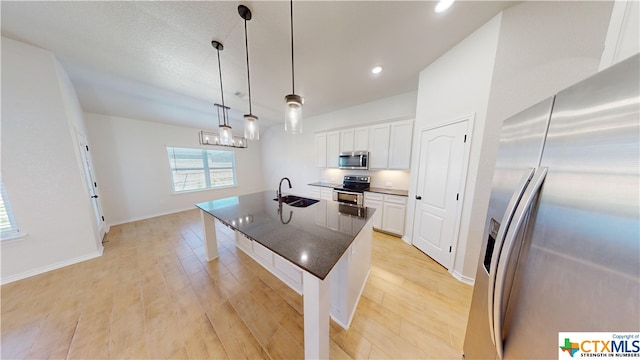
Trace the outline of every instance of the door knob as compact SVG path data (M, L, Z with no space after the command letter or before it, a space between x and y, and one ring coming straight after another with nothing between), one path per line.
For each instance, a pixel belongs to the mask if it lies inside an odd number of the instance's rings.
M422 198L422 197L417 195L414 197L418 200L421 200Z

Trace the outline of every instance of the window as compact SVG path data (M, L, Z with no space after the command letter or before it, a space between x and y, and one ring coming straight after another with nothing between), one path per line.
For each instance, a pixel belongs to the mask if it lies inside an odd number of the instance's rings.
M234 151L209 150L199 149L167 147L174 192L183 192L214 188L227 187L236 185L235 164Z
M1 186L0 191L0 231L2 238L11 237L18 234L18 229L9 201L5 188L4 183L1 179L0 181Z

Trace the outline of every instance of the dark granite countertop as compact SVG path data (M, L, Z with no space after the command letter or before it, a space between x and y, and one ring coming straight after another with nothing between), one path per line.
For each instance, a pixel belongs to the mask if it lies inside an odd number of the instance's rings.
M392 195L403 196L408 197L408 190L393 189L387 188L371 187L366 191L372 192ZM313 186L333 188L343 186L339 183L321 182L314 182L307 185Z
M371 187L366 191L372 192L385 194L392 195L403 196L408 197L408 190L404 190L385 188Z
M308 185L312 186L325 187L330 188L341 187L342 185L342 183L338 183L324 182L320 181L322 182L317 182L309 184Z
M367 208L358 215L354 207L336 202L322 200L305 208L292 207L283 203L280 211L273 190L200 203L195 205L219 220L224 224L240 232L306 271L321 279L325 278L336 264L375 211L373 208ZM341 216L353 222L348 232L341 232L339 228L332 228L328 225L339 221L327 221L330 216Z

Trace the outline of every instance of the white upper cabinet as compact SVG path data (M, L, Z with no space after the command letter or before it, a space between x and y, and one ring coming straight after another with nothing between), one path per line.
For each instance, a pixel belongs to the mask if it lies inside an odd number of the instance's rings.
M326 163L328 168L338 168L339 164L338 162L339 158L340 148L340 132L336 131L334 132L329 132L326 134L327 138L327 147L326 156L327 158Z
M394 169L405 170L410 168L411 153L412 147L413 120L405 120L345 129L315 134L316 167L339 168L338 160L340 152L369 151L369 169Z
M347 129L340 131L340 152L351 152L356 150L358 150L354 148L354 129Z
M384 169L388 168L389 152L390 124L384 124L374 125L370 127L369 138L369 157L370 169Z
M365 127L354 128L354 147L353 151L369 151L369 126Z
M316 167L327 167L327 136L326 132L321 134L315 134L315 143Z
M389 169L410 169L410 160L411 156L413 120L408 120L406 121L400 121L391 123L390 134L389 159L388 166Z

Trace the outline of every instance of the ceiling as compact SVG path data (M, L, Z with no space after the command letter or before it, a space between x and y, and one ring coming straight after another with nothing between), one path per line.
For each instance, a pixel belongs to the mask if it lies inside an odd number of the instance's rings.
M89 112L210 129L218 126L214 103L221 102L216 50L210 44L214 39L224 43L224 50L220 52L225 104L231 107L231 125L240 133L242 115L248 113L247 86L243 19L238 15L237 6L242 3L251 9L254 17L247 23L248 33L253 111L264 127L284 122L284 96L292 92L291 70L289 2L277 1L160 1L108 1L52 2L1 1L1 31L3 36L43 48L54 52L72 80L83 109ZM446 13L436 14L434 1L295 1L294 6L294 28L296 93L304 97L303 114L306 118L375 100L417 90L419 72L498 13L515 3L502 1L457 1ZM372 75L370 69L378 64L384 70L378 75Z

